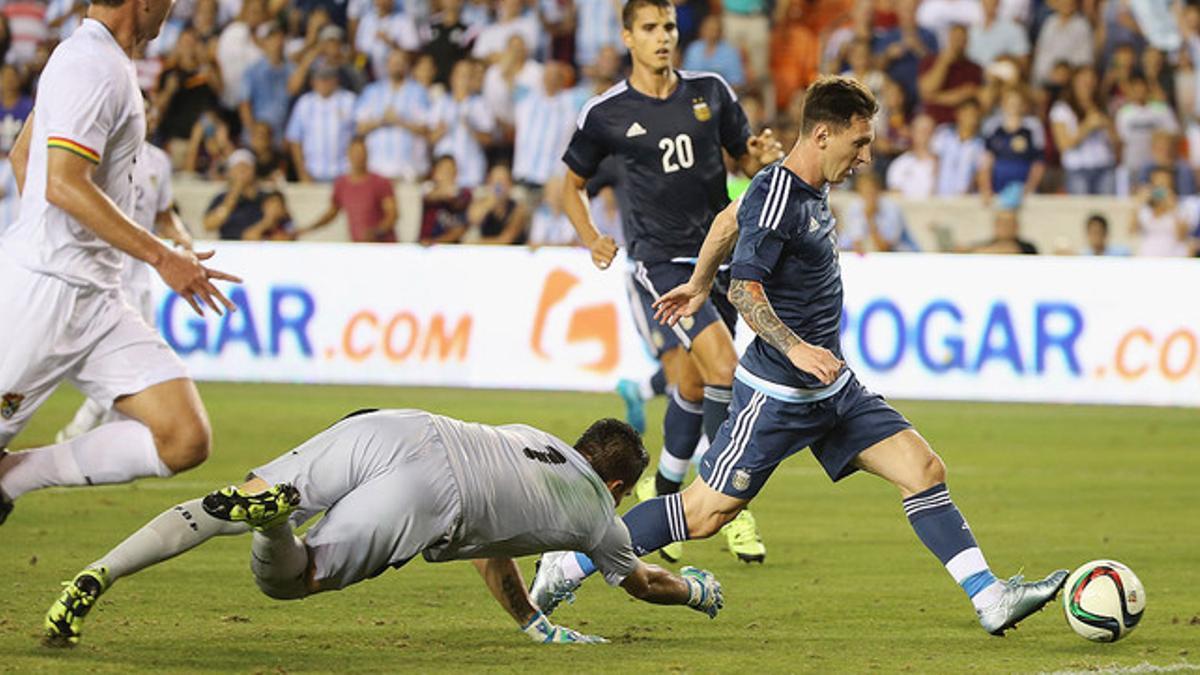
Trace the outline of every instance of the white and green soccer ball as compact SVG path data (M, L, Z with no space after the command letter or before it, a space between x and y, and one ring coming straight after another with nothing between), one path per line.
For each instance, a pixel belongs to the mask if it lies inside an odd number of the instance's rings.
M1143 585L1131 569L1121 563L1110 560L1096 560L1083 564L1071 574L1064 587L1063 601L1066 618L1070 626L1079 635L1094 642L1114 642L1128 635L1138 624L1142 618L1146 604L1146 595Z

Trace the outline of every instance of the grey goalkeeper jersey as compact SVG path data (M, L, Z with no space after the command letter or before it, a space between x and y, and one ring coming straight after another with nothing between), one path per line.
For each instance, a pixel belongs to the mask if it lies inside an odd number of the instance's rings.
M449 540L426 549L423 556L429 561L497 557L514 557L554 550L572 550L587 553L609 584L618 585L638 566L627 528L616 515L612 495L584 457L557 437L525 425L488 426L432 414L428 416L449 460L450 467L460 492L462 516Z

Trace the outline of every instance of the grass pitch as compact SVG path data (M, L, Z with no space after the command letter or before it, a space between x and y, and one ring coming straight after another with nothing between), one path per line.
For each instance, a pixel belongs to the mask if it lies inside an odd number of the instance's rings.
M686 562L711 569L726 586L727 607L715 621L687 609L646 606L595 580L553 618L565 625L609 637L614 644L592 647L538 646L519 634L467 563L429 564L419 561L349 589L293 602L275 602L258 593L248 570L248 537L219 538L186 555L119 582L88 617L82 645L69 651L46 650L38 642L42 616L62 582L163 509L239 478L356 407L419 407L486 423L529 422L571 441L593 418L621 413L616 396L531 392L208 384L201 388L215 427L215 453L203 467L170 480L143 480L134 485L34 493L20 500L0 536L0 672L132 672L564 671L1027 672L1135 667L1200 671L1200 447L1200 414L1193 410L939 403L898 404L947 461L953 493L997 574L1010 575L1023 567L1032 576L1107 556L1131 565L1147 587L1147 616L1129 639L1108 646L1089 643L1071 633L1056 603L1002 640L983 634L965 597L912 533L891 486L862 474L832 486L807 453L792 458L778 470L753 506L769 550L765 566L738 564L717 539L686 545ZM56 394L17 443L20 448L48 442L80 400L71 392ZM650 409L651 426L661 417L661 400ZM654 452L662 442L656 430L646 444Z

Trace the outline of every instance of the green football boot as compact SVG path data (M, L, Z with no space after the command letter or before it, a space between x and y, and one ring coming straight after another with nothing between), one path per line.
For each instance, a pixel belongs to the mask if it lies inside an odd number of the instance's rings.
M234 522L243 522L258 530L266 530L283 523L298 506L300 502L300 492L289 483L281 483L259 493L245 493L235 486L231 486L217 490L203 498L202 507L208 515L223 520Z
M725 535L727 544L730 550L740 561L748 563L761 563L765 561L766 550L758 531L755 519L749 509L743 509L736 517L725 525L721 530Z
M990 634L1002 637L1006 630L1016 627L1017 623L1041 609L1048 603L1053 600L1068 578L1069 571L1061 568L1040 581L1026 583L1019 574L1004 582L1003 595L989 607L977 611L978 618L983 628Z
M110 584L107 568L102 567L86 569L76 575L72 581L63 583L64 588L60 595L48 611L44 621L44 644L51 647L71 647L78 643L81 637L83 621L101 594L106 591Z
M657 497L656 482L656 474L647 474L640 479L635 488L635 495L640 503ZM672 542L658 550L659 555L668 562L675 563L682 559L683 551L682 542Z

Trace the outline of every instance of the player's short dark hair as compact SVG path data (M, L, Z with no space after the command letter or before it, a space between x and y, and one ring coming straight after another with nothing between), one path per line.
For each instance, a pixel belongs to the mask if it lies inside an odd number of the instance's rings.
M816 125L824 123L838 131L850 126L855 116L870 120L878 111L878 104L870 90L864 85L851 77L841 76L822 76L809 85L805 95L801 116L801 134L808 134Z
M628 423L612 418L605 418L593 423L582 435L574 445L575 449L587 459L603 481L621 480L628 487L632 487L638 480L649 462L649 456L638 433Z
M654 7L666 12L673 7L671 0L628 0L623 7L622 12L622 25L627 30L633 30L633 25L637 10L643 7Z

